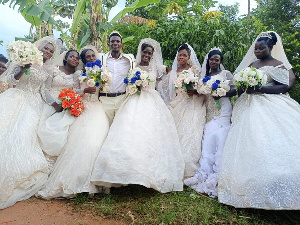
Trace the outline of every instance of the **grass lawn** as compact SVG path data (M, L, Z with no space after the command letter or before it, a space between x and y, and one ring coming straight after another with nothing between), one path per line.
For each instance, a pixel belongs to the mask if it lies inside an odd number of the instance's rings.
M130 185L130 186L118 188L112 188L110 195L97 194L92 199L83 194L77 195L75 199L71 200L73 206L79 210L89 210L96 214L103 216L105 218L116 220L122 220L128 223L137 224L255 224L259 225L268 224L300 224L300 211L271 211L252 209L239 209L221 204L215 199L210 198L205 195L199 194L189 188L185 188L183 192L177 192L161 194L153 190L136 185Z

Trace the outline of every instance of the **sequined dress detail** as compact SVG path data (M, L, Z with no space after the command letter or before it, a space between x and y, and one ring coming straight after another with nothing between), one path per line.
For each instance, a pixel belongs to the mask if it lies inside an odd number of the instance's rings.
M155 82L151 82L147 88L143 88L140 95L138 93L128 97L118 111L110 128L109 134L102 147L96 161L92 177L92 183L102 186L108 187L121 185L134 184L142 185L148 188L152 188L163 193L173 191L183 191L183 181L184 163L174 121L170 112L159 94L155 89ZM157 75L155 71L148 70L148 67L139 67L149 72L152 80L155 80Z
M258 208L274 210L295 209L300 209L300 166L299 162L300 156L300 140L299 136L300 122L300 105L285 94L260 94L262 93L248 94L244 93L239 97L234 106L232 116L232 123L224 149L221 165L218 192L218 197L220 202L240 208ZM268 77L268 85L274 85L274 81L287 85L289 84L289 74L287 70L270 66L265 66L260 69L265 71Z
M43 186L48 176L48 171L47 162L39 143L37 133L38 124L40 119L44 103L41 96L41 90L49 74L41 67L33 65L30 69L30 75L22 75L18 82L14 79L14 74L19 69L17 68L7 76L7 82L11 84L17 84L15 88L9 89L0 95L0 100L1 104L0 111L0 150L1 154L0 161L0 209L8 207L19 201L30 198L33 195Z
M176 126L178 134L185 163L185 168L184 177L187 178L193 176L199 167L199 160L201 157L201 143L203 135L203 132L206 120L206 109L204 100L204 96L194 95L190 97L185 93L179 93L172 102L171 101L169 107L174 119ZM194 66L189 69L194 73L199 74L201 69L196 66Z

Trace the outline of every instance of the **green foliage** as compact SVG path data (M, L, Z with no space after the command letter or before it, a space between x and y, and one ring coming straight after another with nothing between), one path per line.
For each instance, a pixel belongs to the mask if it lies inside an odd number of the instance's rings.
M114 17L111 21L111 23L113 23L120 19L120 18L124 17L126 13L128 13L132 12L136 9L147 5L150 4L158 3L161 1L159 0L136 0L136 1L126 7Z
M155 4L149 4L148 6L142 7L130 13L132 15L138 16L144 18L158 20L162 19L162 18L167 16L166 10L172 3L176 3L180 7L184 9L183 12L186 13L193 15L204 15L202 14L211 8L214 7L217 2L216 0L188 0L190 1L184 0L161 0L159 3ZM128 5L135 1L136 0L126 0L126 5Z
M0 40L0 46L3 46L3 40Z
M21 12L26 21L37 26L41 25L42 22L46 22L50 24L55 24L55 21L52 16L52 9L50 0L44 0L37 2L34 0L21 0L23 1L15 0L0 0L0 4L5 4L9 2L10 2L10 7L14 7L19 6L18 10Z
M239 209L221 204L217 200L196 192L187 187L181 192L174 192L163 194L157 192L152 189L148 189L144 187L135 185L128 185L130 186L113 189L110 195L97 195L92 199L85 195L81 194L72 200L73 207L78 210L87 210L106 218L114 220L122 220L129 224L184 224L188 225L195 224L235 224L248 225L252 224L261 225L284 224L286 225L298 224L300 220L299 212L293 211L276 211L245 209Z
M229 6L220 4L219 6L219 10L223 13L232 21L236 21L238 19L239 7L239 3L235 3L234 5Z
M224 55L224 62L225 68L233 72L240 62L247 51L247 38L246 29L241 21L232 21L224 15L218 19L213 19L206 21L203 17L198 16L181 15L172 19L164 18L158 21L155 27L151 28L146 25L141 26L135 25L117 25L113 28L121 32L124 37L134 35L136 38L125 46L125 52L136 54L139 41L144 38L150 37L160 42L162 49L163 59L169 62L173 61L179 46L187 41L194 49L200 62L202 63L207 52L212 48L216 46L222 48Z

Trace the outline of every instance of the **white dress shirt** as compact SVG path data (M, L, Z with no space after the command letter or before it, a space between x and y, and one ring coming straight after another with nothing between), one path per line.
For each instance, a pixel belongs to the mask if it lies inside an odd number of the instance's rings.
M126 91L126 86L124 83L124 78L127 76L131 66L130 63L129 59L127 59L121 52L120 57L116 59L112 57L111 53L110 52L106 61L106 67L108 68L112 75L111 80L109 93L113 93L124 92Z

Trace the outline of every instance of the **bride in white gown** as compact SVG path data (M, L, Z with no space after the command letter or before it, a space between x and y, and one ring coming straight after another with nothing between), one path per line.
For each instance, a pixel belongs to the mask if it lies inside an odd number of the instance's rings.
M236 71L246 68L249 65L264 71L267 75L267 85L259 89L248 88L247 93L242 94L236 102L233 109L232 118L232 123L224 149L221 165L218 192L219 201L226 204L241 208L258 208L274 210L300 209L300 140L299 136L300 126L300 105L284 93L288 90L289 80L289 71L291 67L284 52L280 37L274 32L265 32L260 34L251 47Z
M58 57L60 62L51 68L50 75L46 81L45 86L45 91L42 96L45 101L43 112L39 123L38 134L43 151L47 154L46 157L48 161L50 171L52 170L57 157L60 153L67 140L69 126L75 121L75 117L70 114L68 110L64 112L59 102L58 96L63 88L72 89L76 92L79 92L80 86L78 79L76 82L77 77L81 74L80 70L75 71L79 63L79 53L75 50L71 50Z
M8 207L19 201L29 198L39 190L45 182L48 176L48 168L46 159L38 142L37 131L39 121L43 108L44 103L41 97L41 90L45 81L49 75L45 69L45 62L52 57L55 49L55 40L49 37L46 37L36 42L37 46L43 53L44 66L31 65L30 70L30 75L24 75L25 68L17 66L13 70L9 69L5 75L9 84L16 84L16 87L9 89L0 95L0 100L1 104L0 111L0 150L1 154L0 161L0 209Z
M176 96L174 82L180 72L184 70L188 70L200 76L201 66L193 49L189 44L184 44L179 48L173 63L172 70L169 76L169 92L171 101L169 106L175 122L185 162L185 170L184 177L187 178L193 176L199 167L199 160L201 156L201 145L204 127L206 120L205 118L206 114L206 108L204 102L204 96L198 94L191 91L191 96L189 96L184 92L178 93Z
M71 198L69 197L74 197L75 194L84 192L91 193L97 193L98 191L95 185L91 184L90 180L95 161L109 130L109 123L103 108L102 103L98 100L99 88L93 87L88 87L84 81L81 86L83 97L84 110L80 116L75 119L74 123L70 126L66 145L63 148L61 153L57 159L53 170L43 189L38 192L38 196L47 199L62 197ZM83 63L97 60L95 57L87 57L89 55L95 55L95 50L90 49L89 51L85 51L85 54L81 54ZM77 81L79 82L79 77L76 77ZM90 61L86 60L89 58Z
M140 95L136 93L128 97L118 111L109 132L108 136L103 145L96 161L91 181L96 185L108 187L120 185L135 184L143 185L148 188L152 188L163 193L173 191L183 191L183 180L184 164L179 142L174 121L170 112L159 94L155 89L155 82L150 82L149 88L142 88ZM148 38L142 40L139 45L137 56L136 65L140 70L149 72L151 79L155 81L156 77L161 75L162 58L159 43L154 40Z
M222 70L222 65L223 55L220 49L214 48L207 54L203 63L202 72L202 77L213 77L221 80L221 79L230 81L231 87L231 91L227 92L226 96L219 98L220 107L216 106L215 98L210 95L206 95L205 105L206 103L206 125L205 125L202 143L202 156L199 162L200 166L198 170L194 176L185 180L184 183L198 192L207 194L211 197L217 197L217 186L220 164L223 150L230 126L231 122L230 122L232 110L232 106L230 101L229 96L235 95L235 90L233 87L232 79L233 77L230 71L226 70Z

